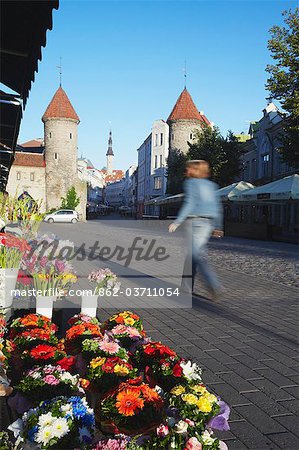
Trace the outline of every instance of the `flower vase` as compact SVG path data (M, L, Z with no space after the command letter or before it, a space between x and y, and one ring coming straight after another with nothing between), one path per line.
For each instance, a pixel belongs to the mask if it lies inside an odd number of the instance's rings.
M36 299L36 313L52 319L53 308L53 304L56 299L56 296L37 296Z
M0 296L0 309L3 308L10 308L13 302L14 294L14 289L15 291L18 275L19 269L17 268L1 268L0 271L0 280L4 286L4 289L0 289L2 290L2 292Z
M83 295L81 301L81 313L87 315L91 317L96 317L97 312L98 296L99 295Z

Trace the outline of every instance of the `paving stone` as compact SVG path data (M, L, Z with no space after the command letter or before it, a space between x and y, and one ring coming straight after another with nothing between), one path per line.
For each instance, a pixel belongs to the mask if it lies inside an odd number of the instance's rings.
M278 386L291 385L292 381L288 378L282 375L276 371L272 369L269 368L265 369L261 368L259 369L255 369L257 373L258 373L263 376L267 379L271 381Z
M281 448L275 444L272 440L265 436L258 430L248 422L244 421L245 422L236 422L231 424L231 431L248 449L253 450L265 450L267 449L272 450L276 450Z
M294 397L298 399L299 399L299 385L295 386L291 386L285 387L286 386L281 387L282 389L290 394Z
M298 415L299 413L299 401L296 399L290 399L292 400L279 401L280 405L281 404L287 409L293 413Z
M268 415L255 405L251 404L252 405L240 406L235 406L236 411L253 425L264 434L267 434L277 432L284 432L287 430L283 426L279 425L275 420L271 419Z
M297 416L291 415L288 416L286 415L282 416L279 416L274 418L274 420L281 424L283 427L289 431L294 434L299 438L299 421Z
M299 439L291 433L287 432L288 433L282 433L270 435L268 435L269 439L274 443L284 450L295 450L299 448Z
M272 399L278 401L282 401L288 399L293 399L293 397L278 387L277 385L266 379L261 379L263 380L251 380L251 383L257 387L259 389Z
M284 407L281 403L271 399L266 394L261 391L257 391L259 392L253 392L243 393L244 397L268 414L270 416L280 414L285 414L289 413L289 410Z

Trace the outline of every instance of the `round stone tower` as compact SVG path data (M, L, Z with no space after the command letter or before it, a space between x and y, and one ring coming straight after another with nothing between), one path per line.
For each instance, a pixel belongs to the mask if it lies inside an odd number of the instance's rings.
M65 92L60 86L54 95L42 118L44 125L44 136L46 171L46 209L59 208L61 203L61 197L65 197L68 191L72 186L76 187L78 183L77 168L78 126L80 120Z
M169 150L179 150L186 154L189 149L188 142L192 143L192 142L195 137L196 130L201 130L204 124L210 125L209 120L204 115L198 111L188 91L185 87L178 99L171 113L167 120L169 127Z

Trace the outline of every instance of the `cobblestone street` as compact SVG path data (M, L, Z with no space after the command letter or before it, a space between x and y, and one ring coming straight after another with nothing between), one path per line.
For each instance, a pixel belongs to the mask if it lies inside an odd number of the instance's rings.
M193 309L153 309L143 308L138 310L144 321L146 330L153 339L161 340L178 351L182 356L191 357L199 363L203 370L203 381L231 406L230 432L222 434L230 450L250 449L255 450L273 449L294 450L299 448L298 421L299 365L296 343L297 331L297 306L298 290L295 285L295 270L296 246L280 243L251 241L243 239L224 238L221 242L215 241L211 242L210 259L216 266L224 288L223 298L219 304L210 303L199 281L196 289L202 294L202 298L193 298ZM82 240L82 234L88 235L89 239L96 238L97 223L94 221L74 226L63 225L47 226L47 230L74 241ZM101 309L99 318L104 319L112 311ZM109 221L110 231L116 225Z

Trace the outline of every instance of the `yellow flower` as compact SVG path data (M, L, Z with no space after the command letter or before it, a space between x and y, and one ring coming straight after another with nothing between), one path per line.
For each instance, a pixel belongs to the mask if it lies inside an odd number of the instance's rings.
M65 273L64 275L63 273L63 280L64 282L68 282L75 283L77 280L77 276L73 274L69 273Z
M212 409L212 407L210 403L206 398L202 397L197 401L196 405L200 411L204 412L205 413L209 413Z
M122 376L127 375L129 373L129 369L127 367L122 365L116 364L114 368L114 373L119 375Z
M191 394L186 394L182 395L182 400L187 403L191 405L196 405L198 401L198 399L195 395Z
M120 312L119 316L125 318L129 317L129 313L126 311L125 311L121 313Z
M129 325L130 326L134 325L135 321L135 320L129 317L127 318L125 318L124 321L125 325Z
M213 403L217 402L217 397L215 395L208 392L206 392L205 394L204 392L203 398L204 398L210 402L211 403Z
M177 386L171 389L170 393L174 395L178 396L184 393L185 393L185 388L183 386L179 385L180 386Z
M207 392L207 391L206 387L205 387L201 385L196 385L192 387L192 390L196 392L197 393L201 393L203 394Z
M92 359L90 363L91 368L93 368L93 369L97 367L101 366L105 363L106 359L107 358L102 357L99 357Z

